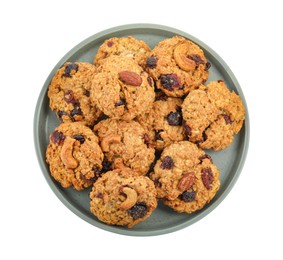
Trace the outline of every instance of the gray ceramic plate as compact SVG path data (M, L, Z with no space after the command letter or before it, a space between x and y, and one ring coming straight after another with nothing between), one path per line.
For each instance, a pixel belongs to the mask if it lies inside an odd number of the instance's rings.
M210 48L205 44L194 37L186 33L173 28L152 24L130 24L109 29L96 34L92 36L80 43L67 53L58 63L50 73L40 93L36 107L34 119L34 139L37 156L44 175L49 185L54 192L64 205L81 218L95 226L105 230L125 235L142 236L147 236L163 234L175 231L188 226L203 218L217 206L228 194L238 178L241 171L247 154L249 139L249 120L247 111L245 123L239 134L235 136L235 138L231 146L223 151L218 152L208 151L221 172L221 188L211 202L201 210L192 214L179 214L159 202L158 207L147 220L130 229L124 227L110 226L100 222L89 210L89 195L90 189L78 192L71 188L67 189L63 189L50 175L49 168L45 161L45 151L48 144L48 138L50 134L59 123L55 113L49 109L49 101L47 95L48 86L56 70L67 61L79 61L92 62L99 46L107 39L113 37L125 37L130 35L145 41L152 49L159 41L176 35L180 35L187 38L196 43L203 49L208 60L211 64L209 81L221 79L225 81L229 88L240 95L247 110L245 99L242 91L235 77L232 72L223 60Z

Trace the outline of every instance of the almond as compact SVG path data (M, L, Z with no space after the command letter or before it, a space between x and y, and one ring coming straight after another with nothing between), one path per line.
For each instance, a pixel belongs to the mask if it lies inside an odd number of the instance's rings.
M178 189L182 192L186 191L187 190L192 186L194 182L195 176L194 172L191 172L184 174L180 180L177 186Z
M123 82L128 85L136 86L140 86L142 82L142 78L137 74L133 72L129 71L123 71L119 73L119 79Z

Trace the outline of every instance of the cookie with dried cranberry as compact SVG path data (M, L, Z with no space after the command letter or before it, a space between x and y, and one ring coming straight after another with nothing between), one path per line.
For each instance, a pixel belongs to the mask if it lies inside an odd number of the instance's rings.
M184 130L182 124L182 118L181 107L183 100L179 98L167 97L166 95L162 95L158 94L151 110L146 114L137 117L137 121L144 127L148 130L149 140L153 140L153 145L157 150L161 150L165 147L177 141L182 141L185 137Z
M102 164L104 156L102 151L98 143L98 139L91 129L80 122L75 122L71 123L63 123L52 132L49 138L50 142L46 151L46 160L49 166L52 177L61 184L61 186L65 188L72 187L77 190L82 190L89 187L100 177L102 170Z
M94 105L90 102L90 89L93 76L96 72L95 66L91 64L83 62L67 62L59 69L56 72L50 83L48 91L48 96L50 100L50 108L56 111L58 117L61 122L70 122L81 121L90 126L92 126L97 119L102 115L102 112Z
M99 68L97 68L98 72L93 79L91 94L91 99L94 105L104 112L109 117L117 119L122 119L126 121L130 121L137 116L149 111L152 106L155 97L153 81L145 71L131 59L123 56L118 56L112 55L105 59L101 60Z
M199 46L185 38L178 36L174 36L174 37L166 39L158 43L158 44L152 51L146 63L147 70L156 82L157 88L161 89L166 95L174 97L179 97L183 96L203 83L207 80L209 75L208 71L210 64L206 59L203 51Z
M143 41L130 36L127 37L121 38L114 37L114 38L107 39L99 48L97 53L94 58L94 63L96 64L100 64L102 60L112 55L115 55L121 57L126 57L132 59L133 61L141 66L144 66L148 57L149 53L151 50L149 46Z
M120 120L111 119L107 119L100 122L94 126L94 130L99 138L101 148L109 162L111 162L113 168L119 168L128 167L137 172L141 175L145 175L148 171L155 157L154 155L155 151L149 144L147 137L147 133L143 127L139 123L134 121L128 122Z
M107 224L112 225L127 226L130 228L140 222L146 220L157 206L156 191L154 184L147 176L139 176L134 172L126 168L122 169L117 169L106 173L99 179L95 183L90 194L90 211L101 221Z
M165 204L171 207L178 212L185 212L190 213L201 208L213 198L220 186L219 175L219 170L213 163L211 157L194 144L188 141L182 141L177 143L172 144L164 149L160 158L155 165L154 172L150 174L150 177L154 182L156 186L158 199L159 198L163 199Z
M210 82L207 86L202 86L197 90L191 91L185 99L182 105L182 110L184 122L184 129L190 141L198 144L202 149L212 149L216 151L224 149L232 143L234 135L238 133L242 127L245 117L245 109L240 97L233 91L231 93L223 80Z

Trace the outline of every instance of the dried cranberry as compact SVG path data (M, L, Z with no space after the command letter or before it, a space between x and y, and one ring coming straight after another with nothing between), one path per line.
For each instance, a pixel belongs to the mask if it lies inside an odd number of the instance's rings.
M61 123L62 121L63 123L62 117L64 116L62 115L70 116L64 111L61 110L57 112L58 117Z
M73 69L76 73L78 70L78 65L74 63L71 63L65 66L64 74L61 76L68 77L73 77L71 76L71 72Z
M182 125L182 116L180 111L175 111L177 112L170 112L167 116L167 118L166 118L169 124L169 125L174 126L178 126Z
M142 202L136 204L131 208L129 209L129 213L134 220L141 218L142 218L147 214L148 210L146 203Z
M178 89L182 86L181 82L179 78L176 74L162 74L160 78L161 85L166 89L170 91L172 91L174 89Z
M122 106L124 106L126 103L125 99L119 99L121 100L115 103L115 107Z
M162 169L170 170L171 169L174 167L174 163L173 159L169 156L165 156L163 159L161 164L160 167Z
M77 102L74 104L74 108L72 111L71 109L70 116L73 121L75 121L74 116L78 115L82 115L83 114L81 108L80 110L80 106L79 102Z
M184 121L183 123L183 127L186 135L189 136L193 133L192 132L190 126Z
M82 144L85 142L85 139L83 135L73 135L73 138L77 140Z
M194 191L187 191L183 192L180 196L180 199L185 202L191 202L195 200L196 192Z
M84 95L88 97L90 97L90 91L86 90L85 91Z
M95 197L98 198L104 199L103 198L103 194L100 192L98 192Z
M156 188L161 188L162 184L160 183L159 178L158 179L154 179L153 182Z
M60 144L64 141L65 137L63 133L59 131L56 130L51 134L50 139L53 143Z
M64 101L68 103L73 103L75 102L74 95L73 91L71 90L66 90L64 94Z
M202 162L204 159L208 159L212 162L213 162L211 156L209 154L205 154L200 157L199 156L199 160Z
M112 47L114 43L113 41L108 41L107 44L108 47Z
M207 62L205 66L205 71L208 71L210 68L211 67L211 63L209 62Z
M197 67L201 64L204 64L204 62L199 55L195 54L191 55L188 57L195 62Z
M152 56L149 58L148 59L146 63L147 67L150 67L148 68L152 69L156 68L157 64L157 62L158 58L156 56Z
M145 144L146 144L149 149L150 146L150 136L149 138L148 134L145 133L143 136L143 140Z
M222 115L227 125L228 124L232 124L232 121L229 115L224 115L226 114Z
M210 190L211 189L211 185L214 179L213 174L211 168L203 168L202 171L202 176L201 174L202 181L204 185L206 188L206 189Z

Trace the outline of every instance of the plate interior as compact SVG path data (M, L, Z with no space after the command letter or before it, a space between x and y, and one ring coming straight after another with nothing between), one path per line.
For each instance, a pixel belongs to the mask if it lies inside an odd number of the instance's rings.
M113 232L128 235L156 235L171 232L185 227L197 221L206 215L220 203L229 192L237 179L243 165L247 152L249 132L248 111L242 91L235 77L223 60L212 50L202 42L190 35L175 29L156 25L127 25L114 28L108 30L97 34L85 40L75 47L61 59L51 72L44 85L38 100L37 107L35 112L34 129L35 144L37 154L41 168L46 179L52 189L61 201L71 210L81 218L98 227ZM126 37L130 35L138 39L143 40L152 48L161 40L177 35L183 36L193 41L200 46L203 50L207 59L211 64L210 72L208 82L221 79L226 83L230 90L234 91L240 95L246 108L246 118L245 123L239 134L234 137L234 141L227 149L217 152L210 150L205 151L212 156L214 162L220 170L220 177L221 185L220 189L212 201L201 210L191 214L184 213L180 214L175 212L160 201L158 207L148 219L130 229L124 227L110 226L99 221L89 210L89 193L91 188L78 192L71 188L63 189L50 175L49 168L45 161L45 152L49 141L48 138L51 133L60 124L54 112L50 111L47 93L48 86L56 70L67 61L75 62L75 61L92 63L93 58L97 51L99 46L107 39L113 37Z

